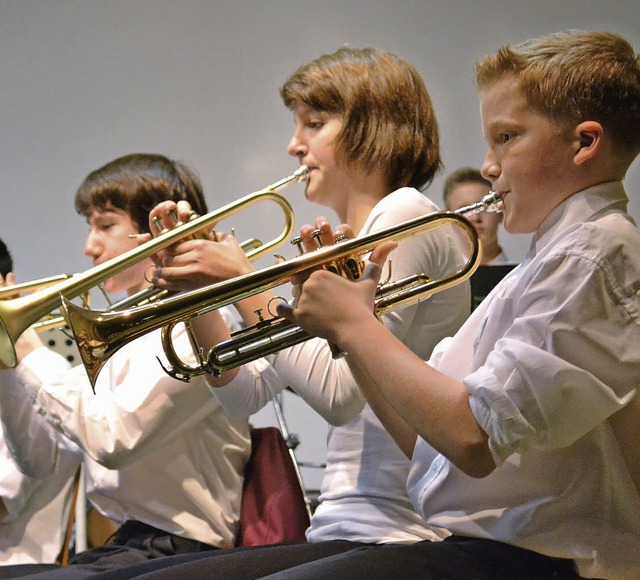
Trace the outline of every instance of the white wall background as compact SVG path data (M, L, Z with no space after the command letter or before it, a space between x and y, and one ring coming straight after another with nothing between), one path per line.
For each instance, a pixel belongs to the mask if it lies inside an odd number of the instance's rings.
M623 33L640 51L640 3L636 0L491 0L0 0L0 197L0 236L12 250L17 275L22 281L59 273L84 271L89 265L81 250L87 226L73 211L73 195L82 178L91 170L120 155L136 151L160 152L189 162L199 171L212 209L288 175L297 165L284 151L292 126L291 114L281 104L277 88L298 65L342 45L373 46L393 51L413 63L425 78L439 117L444 160L449 171L461 165L480 165L484 151L473 79L473 61L502 44L567 28L599 28ZM308 460L323 460L325 424L291 396L284 402L291 430L300 435L299 457ZM232 224L239 238L257 236L266 239L281 228L279 210L263 207L253 216L245 215ZM300 184L284 190L294 206L298 226L314 218L320 211L304 200ZM637 160L626 178L633 216L640 218L640 164ZM504 235L510 257L522 258L529 240ZM427 194L439 204L444 174L437 178ZM264 226L269 216L276 224L270 229ZM312 487L318 474L308 474Z

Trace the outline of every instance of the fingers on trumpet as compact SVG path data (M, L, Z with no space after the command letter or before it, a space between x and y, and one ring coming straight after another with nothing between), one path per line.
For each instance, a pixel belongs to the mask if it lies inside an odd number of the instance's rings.
M300 254L312 252L322 247L336 244L354 237L353 231L349 225L342 224L332 229L328 219L323 216L316 219L314 225L308 224L301 227L299 236L291 240L291 243L297 246ZM297 273L291 280L294 285L301 285L308 278L312 271L319 269L323 269L353 280L357 279L362 275L363 264L358 253L327 262L320 266Z

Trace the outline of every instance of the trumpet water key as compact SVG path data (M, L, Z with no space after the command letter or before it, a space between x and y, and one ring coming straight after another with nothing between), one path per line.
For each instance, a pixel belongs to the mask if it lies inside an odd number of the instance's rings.
M141 245L82 273L49 285L45 288L29 295L0 301L0 361L9 367L14 367L17 363L14 343L24 331L40 319L60 306L62 299L68 301L84 293L118 273L180 240L193 235L234 214L245 208L261 201L270 201L276 203L283 211L285 223L281 233L268 242L250 250L247 254L251 260L263 255L284 243L288 240L293 230L294 219L291 205L277 190L291 183L307 180L308 170L303 165L293 174L263 189L247 195L218 209L201 216L196 217L183 224L177 226Z
M379 287L375 305L376 314L422 299L460 283L470 277L479 265L482 249L476 230L465 216L482 211L501 211L501 196L492 192L479 202L452 212L444 211L427 214L361 237L350 239L232 279L156 301L148 306L135 307L119 312L97 312L63 301L63 310L76 337L81 356L90 378L94 382L103 366L110 356L128 342L151 331L164 327L166 337L176 324L287 283L292 276L306 270L338 262L370 251L382 242L393 240L397 241L424 233L445 225L453 225L462 228L472 243L472 254L462 268L437 280L431 280L427 274L419 273L404 279L385 283ZM215 374L308 339L309 334L281 319L275 318L252 327L242 336L237 335L228 342L214 347L210 356L202 356L203 364L197 367L189 367L180 363L169 338L163 341L166 355L170 363L176 367L174 375L187 380L192 376L209 372Z

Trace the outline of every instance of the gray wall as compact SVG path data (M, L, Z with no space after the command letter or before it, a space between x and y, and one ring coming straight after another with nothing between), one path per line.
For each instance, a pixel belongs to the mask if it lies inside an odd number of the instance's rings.
M86 269L89 265L81 250L87 227L72 208L72 195L85 174L116 156L135 151L161 152L190 162L200 173L212 209L288 175L296 166L285 150L292 125L291 115L280 103L277 88L298 65L347 43L354 46L370 45L394 51L417 66L429 87L440 121L444 159L448 169L481 163L484 151L473 79L473 60L503 44L566 28L598 28L621 32L640 50L640 5L639 1L547 0L270 0L0 0L0 193L4 207L0 219L0 236L11 248L20 281ZM302 459L323 459L324 424L295 400L285 402L291 429L300 435ZM240 239L256 235L265 239L282 228L278 210L263 206L258 213L246 214L231 223ZM320 210L304 201L300 184L284 191L293 202L298 226L314 218ZM626 178L633 216L640 217L640 165L637 161ZM518 259L524 255L529 239L503 236L510 255ZM440 204L443 176L438 177L427 194ZM271 229L264 227L265 215L276 224ZM314 484L317 475L307 475Z

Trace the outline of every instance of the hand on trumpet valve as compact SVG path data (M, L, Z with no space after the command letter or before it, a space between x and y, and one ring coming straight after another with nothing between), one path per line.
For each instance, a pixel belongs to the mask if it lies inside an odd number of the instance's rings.
M357 281L340 276L336 276L325 269L319 269L312 272L298 288L298 298L293 305L282 303L277 304L277 314L302 328L308 333L326 339L344 349L350 337L358 332L358 323L374 314L374 301L383 266L388 256L397 246L396 242L385 242L373 250L361 276Z
M156 267L153 273L152 283L159 288L174 291L188 291L242 275L254 270L244 251L235 237L218 232L214 240L190 239L167 248L163 251L160 263Z
M346 224L341 224L332 229L327 218L322 216L315 220L314 225L308 224L300 227L300 234L295 240L296 244L305 253L312 252L320 247L329 246L354 237L352 228ZM293 292L294 300L299 294L299 288L314 270L321 269L352 279L357 279L362 273L363 265L358 255L354 255L343 258L338 261L331 261L318 267L300 272L292 277L291 281L294 286Z

